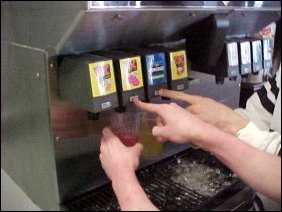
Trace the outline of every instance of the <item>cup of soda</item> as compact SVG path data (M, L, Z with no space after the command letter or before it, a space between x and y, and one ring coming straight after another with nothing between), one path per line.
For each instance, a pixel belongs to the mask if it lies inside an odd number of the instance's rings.
M145 112L142 112L141 115L140 119L139 136L139 142L143 145L143 149L140 155L146 158L151 158L158 157L162 155L163 146L161 142L160 144L152 134L152 129L156 124L156 115L154 114L149 113Z
M125 146L134 146L138 141L138 136L140 120L140 112L121 112L123 113L114 112L111 116L109 126L110 124L110 128L117 137L122 141Z

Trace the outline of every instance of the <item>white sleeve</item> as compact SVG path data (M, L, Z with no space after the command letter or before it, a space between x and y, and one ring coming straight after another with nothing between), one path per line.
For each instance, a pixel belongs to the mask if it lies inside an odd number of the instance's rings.
M281 109L281 106L279 107L280 101L281 73L281 67L275 77L268 82L258 91L251 96L248 100L246 105L246 109L236 109L235 111L249 120L249 122L246 127L241 130L237 133L238 138L243 141L257 148L265 151L269 153L277 155L279 153L281 146L281 131L271 131L272 123L275 117L279 113L274 113L276 107Z
M248 100L245 109L241 108L235 109L235 113L236 112L250 121L251 121L257 125L261 130L269 130L270 126L270 123L272 118L272 114L267 111L262 105L260 101L259 97L257 93L254 93Z
M275 155L278 155L279 152L281 147L281 134L278 132L274 131L272 132L259 129L254 123L250 121L245 128L237 132L237 137L241 140L249 144L254 147L258 148L259 149Z
M262 88L251 96L248 100L246 104L246 108L245 109L239 108L234 111L238 113L246 118L250 121L255 122L256 126L263 130L268 130L270 129L271 121L273 116L274 110L277 100L280 89L281 79L281 67L280 69L275 76L275 77L270 80L271 81L266 82Z

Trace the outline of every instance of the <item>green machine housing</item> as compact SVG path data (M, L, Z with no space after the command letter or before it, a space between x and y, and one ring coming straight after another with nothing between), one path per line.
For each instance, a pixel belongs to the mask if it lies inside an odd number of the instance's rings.
M114 108L118 107L118 99L116 91L116 88L113 71L112 60L108 58L89 54L85 54L80 56L70 56L64 57L62 62L59 68L59 83L60 97L67 100L75 105L80 108L93 113L97 113ZM110 92L106 90L108 86L113 86L110 88ZM95 69L90 66L94 65ZM111 77L113 79L111 82Z
M141 101L145 100L145 96L142 71L141 57L138 55L115 50L116 51L101 51L95 52L95 54L108 57L112 59L113 61L114 68L116 81L117 91L119 101L119 105L121 110L125 109L127 104L131 102L135 98Z

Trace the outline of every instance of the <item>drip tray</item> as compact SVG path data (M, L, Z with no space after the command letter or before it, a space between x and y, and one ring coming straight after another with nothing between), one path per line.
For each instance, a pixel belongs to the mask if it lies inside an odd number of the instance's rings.
M225 166L209 153L198 149L196 150L191 148L156 163L137 172L137 174L139 181L147 195L156 207L163 211L211 210L225 204L223 202L233 202L229 200L243 190L246 186L235 176ZM81 211L115 211L120 210L117 200L110 184L107 184L63 204L68 210ZM185 174L183 168L187 165L182 163L186 163L190 166L197 166L206 167L211 174L213 169L220 176L225 175L227 181L222 183L221 187L217 186L213 194L209 193L209 195L201 191L202 184L199 189L189 185L186 181L181 182L183 176L175 177L176 173ZM240 205L240 210L249 208L252 204L254 195L247 194L247 197L240 202L237 201L236 204ZM224 206L227 211L237 207L235 205L229 204ZM200 173L199 177L200 183L202 178ZM215 184L211 180L211 185ZM214 180L216 176L212 176ZM254 194L253 190L250 194Z

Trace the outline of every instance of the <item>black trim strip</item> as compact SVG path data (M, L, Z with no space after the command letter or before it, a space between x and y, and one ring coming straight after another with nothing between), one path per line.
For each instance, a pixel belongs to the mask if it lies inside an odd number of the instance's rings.
M275 106L267 97L267 91L265 87L263 86L259 91L258 89L257 93L259 97L260 101L262 105L269 113L273 114Z
M259 211L265 211L264 205L262 201L257 195L256 193L254 200L255 203L257 204Z
M270 78L269 82L271 86L271 91L275 96L276 100L277 99L279 92L279 88L277 87L276 76L276 75L271 79Z

